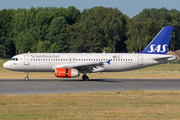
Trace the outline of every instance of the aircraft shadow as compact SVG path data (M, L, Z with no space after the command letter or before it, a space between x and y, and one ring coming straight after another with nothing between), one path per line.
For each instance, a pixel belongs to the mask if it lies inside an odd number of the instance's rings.
M81 79L31 79L28 81L23 80L25 79L0 79L0 82L6 82L11 81L9 82L22 81L20 82L24 81L27 82L34 81L32 82L39 81L52 81L67 82L102 82L117 83L123 83L122 80L118 79L91 79L88 81L84 81Z
M66 80L61 80L59 81L68 82L78 81L83 82L116 82L120 83L121 82L122 84L122 81L117 79L89 79L88 81L84 81L81 79L70 79Z

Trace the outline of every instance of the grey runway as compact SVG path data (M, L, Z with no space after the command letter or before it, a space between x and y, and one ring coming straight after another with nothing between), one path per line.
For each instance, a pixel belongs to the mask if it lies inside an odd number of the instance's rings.
M80 92L101 91L118 91L137 90L135 89L142 90L180 90L180 79L91 79L88 81L83 81L80 79L31 79L30 81L26 81L23 79L0 79L0 95L7 94L29 94L50 93L65 93Z

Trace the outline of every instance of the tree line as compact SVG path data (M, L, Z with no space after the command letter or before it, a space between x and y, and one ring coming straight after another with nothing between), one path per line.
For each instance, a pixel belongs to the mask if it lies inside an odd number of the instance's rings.
M145 9L141 12L132 18L130 18L126 15L116 8L106 8L101 6L88 9L84 9L82 12L73 6L69 6L68 8L46 7L45 8L41 7L28 9L6 9L0 10L0 56L12 56L16 54L22 53L26 53L29 51L34 53L38 52L65 52L69 53L70 52L74 53L81 52L104 52L102 51L111 52L139 52L143 50L161 29L163 26L172 25L174 26L174 28L170 43L169 50L176 51L180 46L180 25L179 27L180 19L180 12L174 9L170 10L163 8L158 9L154 8L149 9Z

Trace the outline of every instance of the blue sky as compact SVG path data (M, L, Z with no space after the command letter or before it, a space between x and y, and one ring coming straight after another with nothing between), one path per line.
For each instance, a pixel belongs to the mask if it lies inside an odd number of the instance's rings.
M111 7L115 8L116 7L123 13L127 15L131 18L140 12L145 8L159 8L164 7L170 10L171 9L175 9L179 11L180 11L180 0L0 0L0 10L5 9L14 8L12 9L23 8L29 9L33 6L34 7L42 7L40 6L47 7L54 7L52 6L58 7L62 7L66 8L69 6L74 6L81 11L82 11L85 9L91 8L97 6Z

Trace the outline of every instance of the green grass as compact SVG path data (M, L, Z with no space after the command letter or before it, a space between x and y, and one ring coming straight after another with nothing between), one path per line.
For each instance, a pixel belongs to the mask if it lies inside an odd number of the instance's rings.
M0 95L0 119L60 119L67 120L71 119L78 120L82 120L86 119L90 120L94 119L101 120L112 119L135 120L151 120L155 119L162 120L171 119L176 120L180 119L180 91L148 91L135 90L131 91L120 91L98 92L76 93L49 94L40 94L18 95Z

